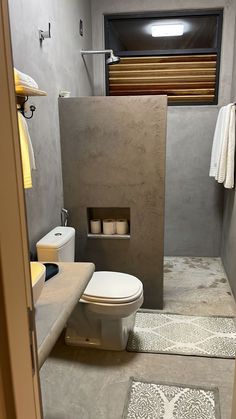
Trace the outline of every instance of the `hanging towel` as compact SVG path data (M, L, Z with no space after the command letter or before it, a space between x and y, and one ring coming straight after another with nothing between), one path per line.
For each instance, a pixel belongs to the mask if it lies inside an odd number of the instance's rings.
M217 120L216 125L213 142L211 156L211 160L209 176L215 178L217 175L219 167L220 156L221 152L222 144L221 134L223 122L223 119L225 111L225 107L222 107L219 112Z
M231 108L230 116L229 129L228 145L227 149L226 170L226 175L224 183L225 188L233 188L234 186L234 181L235 159L235 137L236 123L235 114L236 108L234 104Z
M235 104L229 104L229 105L222 107L219 112L216 125L214 136L211 156L211 160L210 171L209 176L213 177L220 183L224 183L225 188L232 188L234 185L234 160L235 138Z
M14 74L15 86L20 87L18 86L29 87L36 89L38 89L38 85L34 79L28 75L24 73L21 72L15 68L14 69Z
M24 183L24 188L32 188L32 184L31 171L32 169L36 169L34 154L32 145L28 129L27 123L24 117L21 113L22 112L18 111L18 121L20 138L20 142L22 162L23 173Z

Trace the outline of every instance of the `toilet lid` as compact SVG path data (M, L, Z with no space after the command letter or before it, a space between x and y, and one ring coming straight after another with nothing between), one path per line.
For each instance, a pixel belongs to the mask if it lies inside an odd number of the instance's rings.
M86 288L84 293L82 297L84 300L97 302L112 303L123 303L133 301L139 297L142 294L143 288L142 282L137 278L131 275L124 273L105 271L100 271L94 273L89 283Z

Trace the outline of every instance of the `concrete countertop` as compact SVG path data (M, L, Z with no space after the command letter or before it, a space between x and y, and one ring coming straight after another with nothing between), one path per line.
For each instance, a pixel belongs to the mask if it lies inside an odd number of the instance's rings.
M59 262L59 273L45 283L43 290L40 297L35 306L35 315L38 351L38 356L39 368L42 366L62 331L68 319L76 304L80 298L93 274L95 267L93 263L79 263Z

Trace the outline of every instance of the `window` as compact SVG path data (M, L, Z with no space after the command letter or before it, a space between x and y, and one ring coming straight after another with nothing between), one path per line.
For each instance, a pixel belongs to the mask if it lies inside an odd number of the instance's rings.
M168 94L168 104L180 105L193 104L218 104L218 87L223 10L217 10L203 11L193 11L120 15L105 15L105 48L113 49L115 54L122 58L118 64L108 65L106 73L107 83L107 95L127 95Z

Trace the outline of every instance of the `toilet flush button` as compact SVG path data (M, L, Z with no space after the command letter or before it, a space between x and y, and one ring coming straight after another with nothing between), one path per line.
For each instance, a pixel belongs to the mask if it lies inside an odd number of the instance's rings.
M56 236L61 236L62 234L63 233L58 233L60 232L53 234Z

